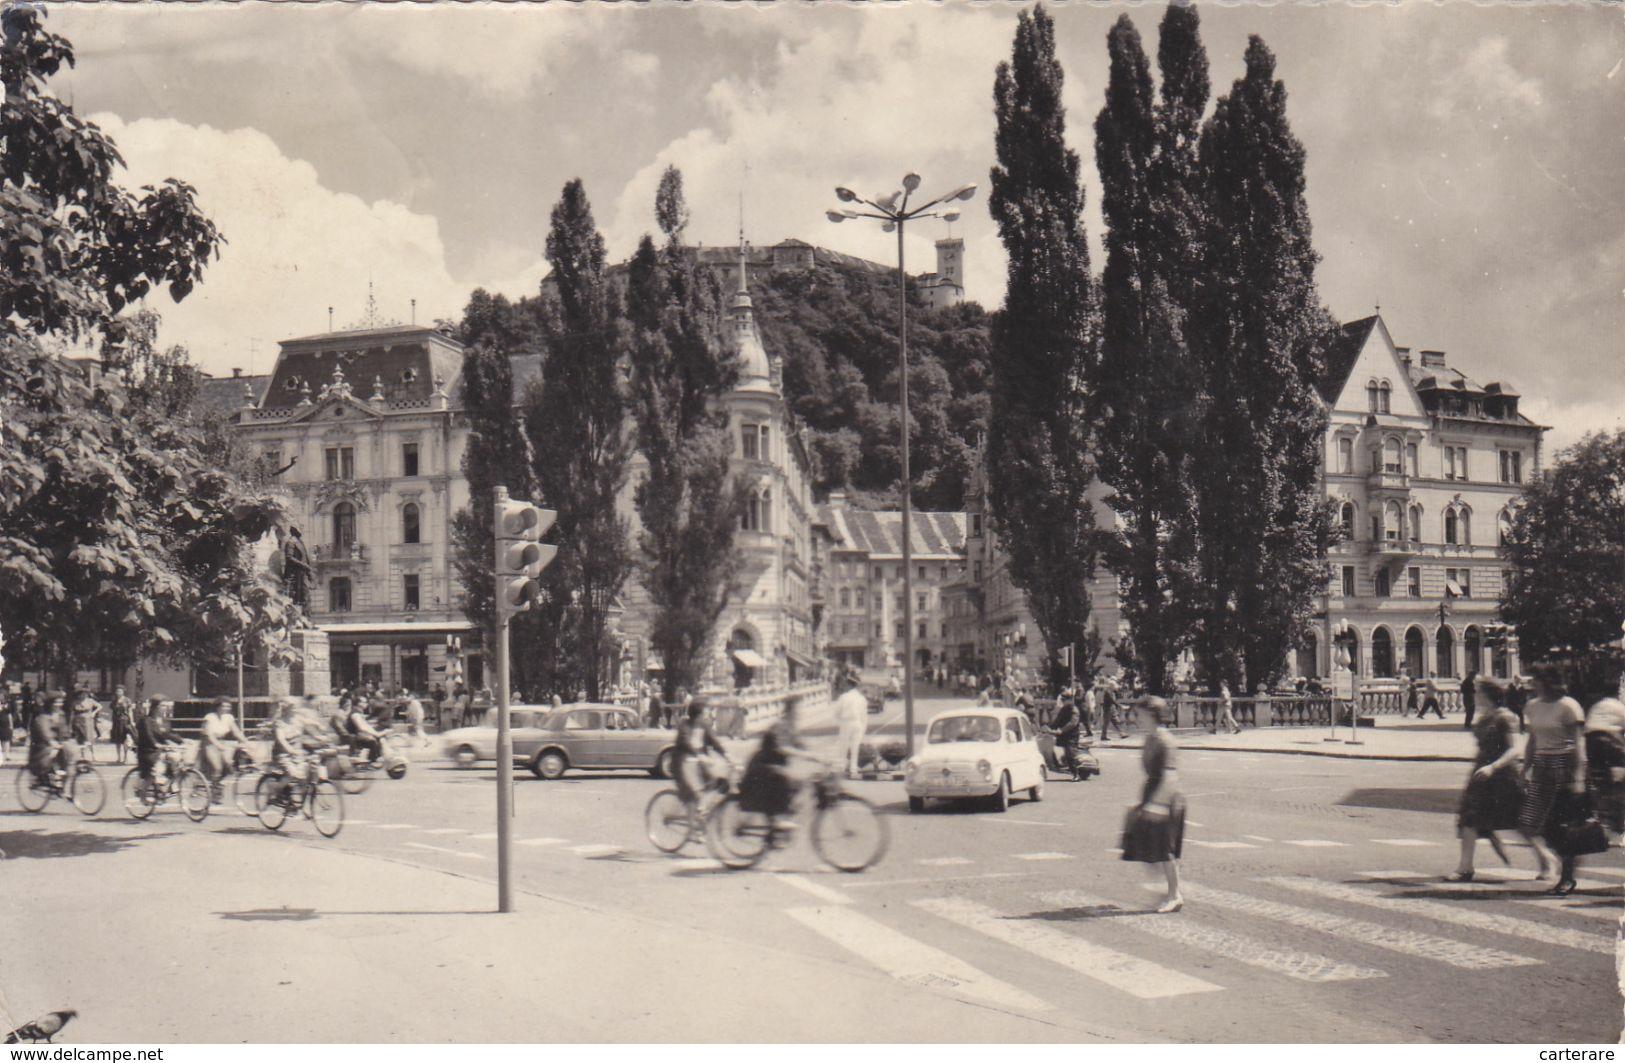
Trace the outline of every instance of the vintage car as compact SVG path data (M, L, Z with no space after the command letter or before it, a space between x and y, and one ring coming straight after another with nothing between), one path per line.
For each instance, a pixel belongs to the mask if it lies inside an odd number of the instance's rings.
M571 769L603 770L640 769L662 778L669 775L675 739L673 730L643 727L635 710L609 704L577 703L548 711L525 708L509 710L515 762L525 764L539 779L555 780ZM495 759L496 730L494 726L455 729L443 736L448 755L460 765Z
M926 730L925 745L904 763L904 784L911 813L924 811L928 799L990 799L993 807L1001 812L1008 808L1012 794L1023 790L1031 801L1042 800L1047 773L1032 722L1019 710L991 707L948 710L934 717Z

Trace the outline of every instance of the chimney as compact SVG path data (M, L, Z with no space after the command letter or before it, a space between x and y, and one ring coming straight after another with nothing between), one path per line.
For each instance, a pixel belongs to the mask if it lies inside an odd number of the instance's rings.
M1411 350L1409 347L1396 346L1395 350L1404 365L1408 368L1412 365Z
M242 369L239 367L232 367L232 379L240 379L242 375Z
M1442 369L1446 367L1445 352L1440 350L1422 350L1421 355L1421 363L1424 367Z

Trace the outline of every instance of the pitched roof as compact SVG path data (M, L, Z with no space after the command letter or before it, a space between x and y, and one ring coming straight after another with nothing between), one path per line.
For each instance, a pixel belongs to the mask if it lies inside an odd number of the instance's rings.
M837 540L835 548L860 551L873 556L896 557L902 554L901 512L828 507L818 506L817 519L831 530L832 537ZM913 512L911 516L911 551L914 557L958 557L963 550L966 536L966 515L961 512Z
M1346 384L1349 375L1371 333L1380 319L1376 314L1344 324L1326 354L1323 374L1317 386L1323 400L1328 403L1335 403Z
M270 374L221 378L207 377L201 381L194 405L201 412L217 414L229 414L245 405L244 398L244 387L248 386L252 395L252 404L257 405L264 395L270 380Z

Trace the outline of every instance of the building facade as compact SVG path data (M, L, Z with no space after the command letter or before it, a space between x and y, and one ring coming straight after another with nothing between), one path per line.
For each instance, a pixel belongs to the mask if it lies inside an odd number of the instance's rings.
M422 691L447 680L461 663L475 685L483 678L476 628L460 611L461 590L451 562L451 517L469 503L467 483L460 470L468 430L459 418L462 347L456 340L429 327L392 325L325 333L281 342L278 360L260 398L246 383L235 427L245 443L282 471L278 489L311 559L308 614L330 639L330 669L335 686L371 681ZM447 638L461 639L467 662L453 661Z
M890 670L901 666L904 641L902 511L874 511L850 507L844 492L836 491L818 511L818 523L828 531L830 556L824 603L826 655L836 663L863 671ZM954 512L915 512L911 514L911 547L915 672L954 660L948 630L945 590L964 579L966 514Z
M1507 577L1502 549L1510 505L1541 467L1543 429L1519 412L1519 394L1503 381L1480 385L1447 362L1444 352L1397 347L1380 315L1345 324L1320 390L1331 415L1326 437L1325 483L1343 538L1330 552L1331 579L1309 642L1292 661L1299 674L1330 674L1330 638L1339 621L1346 621L1356 642L1358 671L1365 676L1426 675L1460 677L1471 671L1505 677L1520 670L1516 641L1497 620L1498 601Z

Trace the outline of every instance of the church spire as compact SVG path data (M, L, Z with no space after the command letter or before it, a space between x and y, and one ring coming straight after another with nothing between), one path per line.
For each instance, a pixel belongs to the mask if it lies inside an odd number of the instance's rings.
M743 228L740 233L739 256L738 286L731 302L731 307L735 312L743 314L747 318L751 316L752 308L752 302L749 294L747 280L747 255L748 245L744 237Z

